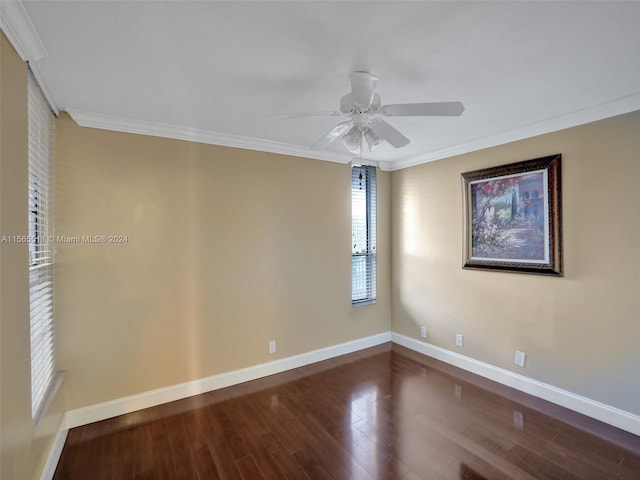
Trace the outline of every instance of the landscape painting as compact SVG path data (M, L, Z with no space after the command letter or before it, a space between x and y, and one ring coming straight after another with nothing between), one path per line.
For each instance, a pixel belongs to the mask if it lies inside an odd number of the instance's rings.
M546 157L462 174L465 197L465 268L476 268L556 275L561 275L560 194L560 155Z

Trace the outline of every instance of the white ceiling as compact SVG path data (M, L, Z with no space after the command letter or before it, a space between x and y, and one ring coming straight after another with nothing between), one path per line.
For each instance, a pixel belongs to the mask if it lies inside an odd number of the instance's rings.
M194 140L345 162L353 158L339 140L320 153L309 148L343 117L267 118L275 115L322 110L339 110L339 98L350 90L348 75L351 70L367 70L379 77L377 90L384 103L462 101L467 109L461 117L391 118L387 121L411 139L410 145L397 150L387 144L362 156L392 170L640 109L640 2L452 2L200 1L2 1L2 27L23 57L30 62L55 109L68 112L82 125Z

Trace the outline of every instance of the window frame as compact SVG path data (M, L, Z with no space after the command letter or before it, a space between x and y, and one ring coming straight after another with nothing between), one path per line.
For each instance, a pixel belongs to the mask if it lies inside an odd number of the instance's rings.
M353 307L368 305L376 302L377 298L377 217L377 183L376 166L353 164L351 168L352 232L352 277L351 302ZM362 215L358 216L356 211L358 207L362 209L362 195L355 193L364 190L364 207L365 211L364 220L365 238L364 245L358 245L357 236L362 237Z
M56 374L55 355L54 288L53 184L53 135L54 127L53 114L47 101L30 70L28 80L28 201L27 205L28 231L27 241L29 252L28 267L29 273L30 338L31 411L34 425L41 418L61 380L60 376Z

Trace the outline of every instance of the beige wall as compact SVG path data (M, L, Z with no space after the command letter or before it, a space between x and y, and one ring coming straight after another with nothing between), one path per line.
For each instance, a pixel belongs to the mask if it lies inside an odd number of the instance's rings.
M28 264L27 244L0 243L0 478L10 480L39 478L62 417L64 406L60 397L55 398L47 414L34 428L31 417ZM27 235L27 67L14 50L4 35L0 32L0 236Z
M637 343L640 333L640 111L630 114L392 173L392 286L392 331L419 339L419 325L427 326L430 343L527 376L636 414L640 414L639 349ZM560 278L462 269L463 234L461 172L562 153L564 240L564 277ZM526 369L515 366L513 361L516 348L527 353ZM455 333L463 333L465 342L462 350L454 346Z
M379 276L377 305L352 309L350 302L350 168L346 165L273 154L78 127L68 116L62 116L56 124L57 154L56 226L58 235L127 235L127 244L58 244L56 279L57 346L59 367L68 371L64 392L70 409L84 406L278 359L387 331L390 317L390 191L390 173L379 174ZM277 354L268 354L268 340L277 340Z

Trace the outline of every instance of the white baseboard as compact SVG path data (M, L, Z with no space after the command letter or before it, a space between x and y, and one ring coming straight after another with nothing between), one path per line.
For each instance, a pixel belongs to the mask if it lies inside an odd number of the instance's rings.
M391 332L391 341L412 350L489 379L517 390L548 401L631 433L640 436L640 417L622 410L518 374L459 354L400 334Z
M315 363L389 342L391 338L391 331L289 357L193 381L154 390L72 410L66 412L48 456L46 464L40 478L42 480L52 480L66 440L69 429L135 411L241 383Z
M332 358L342 355L385 343L391 341L391 332L385 332L379 334L293 356L209 377L149 391L97 404L68 411L66 415L66 425L68 429L154 406L264 377Z
M638 416L515 373L397 333L386 332L379 334L289 357L176 385L170 386L68 411L61 425L40 480L51 480L55 472L69 429L150 407L268 376L361 350L391 341L412 350L520 391L569 409L636 435L640 436L640 416Z
M52 480L54 476L68 433L68 429L64 420L64 418L61 423L48 456L46 464L40 477L41 480Z

